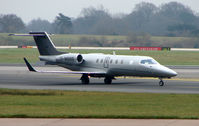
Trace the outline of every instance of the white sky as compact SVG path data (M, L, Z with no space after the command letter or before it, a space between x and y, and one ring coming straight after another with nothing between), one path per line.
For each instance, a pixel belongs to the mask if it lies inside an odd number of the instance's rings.
M22 18L22 20L26 23L33 19L38 18L44 19L48 20L52 22L58 13L62 13L67 16L75 18L79 16L82 9L85 8L92 6L95 7L99 7L100 5L104 6L105 9L108 9L111 14L123 13L127 14L131 12L136 4L137 4L143 1L152 3L158 6L164 3L167 3L173 1L177 1L184 4L185 5L191 7L193 11L199 12L199 0L0 0L0 14L9 14L13 13Z

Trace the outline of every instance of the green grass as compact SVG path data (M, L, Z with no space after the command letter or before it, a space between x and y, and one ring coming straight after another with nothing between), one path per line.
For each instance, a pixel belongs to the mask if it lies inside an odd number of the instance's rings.
M126 41L127 40L127 36L118 35L112 36L114 35L88 35L62 34L55 34L57 35L52 35L51 37L56 46L65 46L70 44L74 46L79 46L80 44L84 46L89 46L89 44L93 44L91 42L82 44L79 40L86 37L87 38L92 38L97 40L101 42L103 38L104 39L105 39L107 43L112 42L114 42L110 45L113 46L118 45L118 42ZM193 46L191 42L192 40L196 38L186 37L175 37L157 36L151 36L150 40L153 47L154 46L163 46L176 47L176 45L180 48L183 44L184 46L187 47L191 47ZM17 36L8 36L8 33L0 33L0 45L31 45L35 44L33 38L31 37ZM120 43L120 46L125 46L125 44L122 44ZM133 42L132 45L133 47ZM182 45L182 41L183 43ZM179 46L180 44L181 46Z
M100 40L101 38L105 38L109 41L118 40L126 40L126 36L119 36L103 35L105 36L99 35L83 35L67 34L58 34L50 36L52 40L56 46L65 46L70 44L74 45L78 45L77 44L82 37L90 38L94 38ZM33 39L32 37L16 36L18 37L14 36L9 36L8 37L9 33L0 33L0 45L30 45L35 44Z
M77 45L78 41L83 37L90 38L94 38L98 40L102 39L100 38L105 38L109 41L116 40L126 40L126 36L121 36L117 35L119 36L103 35L105 36L101 35L77 35L67 34L63 35L57 34L59 35L55 35L51 36L52 40L55 44L55 45L64 46L71 44L73 45Z
M125 93L91 92L70 91L48 90L16 90L0 89L0 117L18 117L41 118L104 118L146 118L155 119L159 118L166 119L199 119L199 94L163 94L141 93Z
M38 61L38 58L39 54L37 50L35 49L0 49L0 63L24 63L23 58L23 57L27 57L30 61L30 62L34 62Z
M121 51L116 51L116 54L119 55L135 55L146 56L150 56L157 60L159 62L164 65L199 65L199 52L177 51L135 51L123 50L119 50ZM39 54L37 50L38 49L0 49L0 63L24 63L23 58L23 57L27 57L30 62L34 63L38 61L39 60L38 58ZM89 53L99 53L112 54L112 50L61 50L61 51L77 53L82 53L80 54Z

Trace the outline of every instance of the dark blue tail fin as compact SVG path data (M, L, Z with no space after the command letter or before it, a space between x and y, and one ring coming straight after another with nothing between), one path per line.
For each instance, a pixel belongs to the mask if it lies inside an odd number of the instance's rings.
M28 34L32 35L38 48L40 55L56 55L63 54L63 52L61 52L57 51L49 36L46 32L31 32Z
M64 54L64 52L61 52L57 51L54 45L49 36L46 32L29 32L29 34L9 34L9 36L33 36L34 39L40 54L41 55L55 55Z

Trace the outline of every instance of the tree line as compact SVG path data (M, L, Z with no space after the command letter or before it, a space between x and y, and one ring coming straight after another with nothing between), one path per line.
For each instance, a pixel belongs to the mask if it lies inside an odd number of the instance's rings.
M110 14L108 10L101 7L97 8L91 7L83 9L79 17L75 18L72 18L60 13L56 16L54 21L50 22L47 20L40 19L35 19L31 20L28 24L25 24L21 18L14 14L0 15L0 33L11 33L22 32L20 33L31 31L46 31L50 33L61 34L83 34L106 35L125 35L129 36L138 35L144 35L144 37L150 37L147 35L162 36L199 36L199 15L190 8L189 7L177 2L171 2L164 4L160 6L157 6L151 3L145 2L141 2L135 6L131 13L127 14L122 14L114 15Z

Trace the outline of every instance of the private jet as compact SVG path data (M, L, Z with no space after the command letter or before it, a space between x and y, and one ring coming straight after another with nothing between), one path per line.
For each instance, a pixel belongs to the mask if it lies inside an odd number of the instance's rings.
M89 81L89 77L104 78L104 84L111 84L113 79L115 79L115 77L122 76L148 77L159 78L159 86L164 86L163 78L170 78L178 75L176 72L160 64L155 60L151 57L145 56L128 56L124 55L106 54L92 53L88 54L72 53L61 52L56 49L48 33L44 32L29 32L29 34L10 34L10 36L33 36L39 52L40 54L39 59L47 64L53 65L57 65L71 70L72 71L42 71L34 69L25 57L24 60L30 72L48 73L52 73L75 74L82 74L80 79L83 84L89 84L90 80Z

